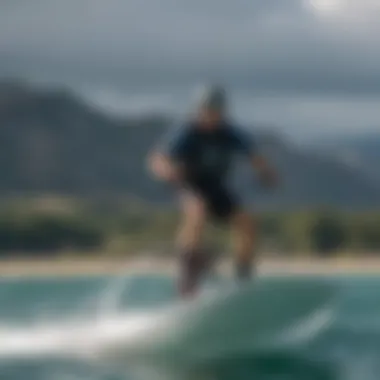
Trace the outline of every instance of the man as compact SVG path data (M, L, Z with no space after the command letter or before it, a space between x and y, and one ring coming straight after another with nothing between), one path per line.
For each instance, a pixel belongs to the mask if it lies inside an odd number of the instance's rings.
M184 297L194 295L202 275L207 268L207 257L202 257L201 242L203 230L208 219L230 224L235 236L236 264L236 275L241 281L250 279L255 239L255 230L252 218L241 206L238 199L229 188L229 169L236 154L242 154L250 161L252 168L256 170L263 184L270 186L275 184L276 174L265 159L258 154L254 143L246 131L242 130L229 121L227 115L227 101L224 89L218 86L212 86L204 91L198 102L195 116L183 126L172 133L149 157L149 167L158 178L177 186L180 196L183 218L178 237L178 243L181 254L180 292Z

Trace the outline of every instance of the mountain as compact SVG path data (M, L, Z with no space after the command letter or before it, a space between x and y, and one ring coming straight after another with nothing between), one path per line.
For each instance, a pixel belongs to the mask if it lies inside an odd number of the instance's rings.
M85 103L80 99L68 92L54 89L34 89L29 87L11 86L7 85L3 89L0 85L0 165L3 175L0 179L0 191L4 194L15 192L52 192L85 195L107 195L124 192L132 194L155 194L155 190L151 190L153 182L148 179L143 168L144 162L143 157L169 123L166 118L157 115L136 119L131 118L122 120L104 115Z
M319 141L315 146L321 153L328 155L355 168L360 171L366 174L368 178L380 184L380 132L363 132L354 136L337 136L332 139Z
M0 179L0 194L4 196L16 193L48 193L73 194L78 196L111 198L125 195L152 202L163 202L169 200L171 194L165 186L152 180L145 169L145 158L147 153L172 122L170 118L163 115L148 115L138 118L117 118L102 113L71 92L59 89L40 88L20 83L1 83L0 88L0 167L2 175ZM380 187L362 171L348 165L330 155L311 153L307 150L297 147L274 132L264 129L254 131L260 147L275 163L281 173L282 187L268 196L253 188L250 175L243 177L244 167L239 167L236 176L237 184L248 201L254 200L263 207L296 207L330 205L342 207L372 207L380 205Z

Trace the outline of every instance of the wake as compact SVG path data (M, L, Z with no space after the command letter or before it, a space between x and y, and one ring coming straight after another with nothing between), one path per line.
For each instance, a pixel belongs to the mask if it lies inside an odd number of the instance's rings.
M119 315L118 317L110 318L70 322L56 323L49 326L45 324L41 326L35 325L20 327L0 326L0 358L24 358L28 359L42 357L76 358L80 357L89 359L98 355L106 347L110 346L115 347L122 345L126 350L137 343L143 343L145 339L151 339L158 332L161 318L152 313L144 314L137 313L135 314Z
M303 344L307 339L312 339L331 324L334 316L333 292L331 286L316 282L284 280L267 283L260 282L241 288L232 288L208 291L192 303L174 302L166 306L147 309L120 311L118 302L122 294L131 290L131 281L120 278L107 288L93 317L80 317L48 323L43 322L20 326L0 325L0 360L16 359L44 359L49 358L81 360L126 368L141 365L165 366L172 365L194 367L211 360L217 360L233 355L253 354L290 345Z

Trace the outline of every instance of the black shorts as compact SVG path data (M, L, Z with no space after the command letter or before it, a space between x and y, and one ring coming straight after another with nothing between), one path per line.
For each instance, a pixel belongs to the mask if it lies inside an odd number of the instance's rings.
M238 199L234 193L227 186L220 184L204 184L194 183L189 185L188 190L201 197L205 201L208 214L209 212L210 217L218 221L226 221L230 219L237 211L240 205Z

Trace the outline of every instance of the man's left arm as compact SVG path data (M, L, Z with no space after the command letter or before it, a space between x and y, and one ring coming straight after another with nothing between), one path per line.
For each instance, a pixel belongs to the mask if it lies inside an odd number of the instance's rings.
M249 159L251 166L257 173L259 177L262 184L267 187L272 187L276 185L278 181L277 173L274 168L264 156L260 155L258 151L255 143L252 137L249 133L245 131L240 129L236 129L234 134L234 138L237 150Z
M250 158L252 167L256 170L259 176L261 182L264 186L269 187L273 187L277 185L278 179L277 174L275 170L265 157L259 155L255 155Z

